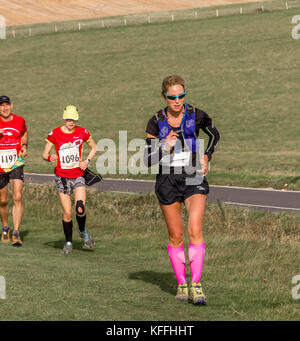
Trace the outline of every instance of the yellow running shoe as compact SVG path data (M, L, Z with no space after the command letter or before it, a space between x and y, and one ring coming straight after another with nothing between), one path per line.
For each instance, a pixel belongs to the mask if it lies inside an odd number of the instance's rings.
M176 300L183 301L188 301L188 288L187 283L182 283L184 284L179 284L177 289L177 293L175 297Z
M13 232L12 237L12 245L15 246L20 246L22 245L22 241L21 241L19 233L18 234L14 234Z
M190 291L189 299L196 305L199 304L204 305L207 303L207 299L203 292L200 282L199 283L195 283L195 282L191 284Z
M2 229L1 242L5 243L9 243L10 241L10 230L9 228L6 230Z

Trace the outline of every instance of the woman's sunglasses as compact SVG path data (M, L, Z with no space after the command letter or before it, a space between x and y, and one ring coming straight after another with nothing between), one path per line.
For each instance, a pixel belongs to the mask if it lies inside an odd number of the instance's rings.
M176 95L169 95L165 93L163 94L165 95L167 99L172 100L176 100L178 98L179 100L184 98L186 96L186 92L185 90L182 94Z

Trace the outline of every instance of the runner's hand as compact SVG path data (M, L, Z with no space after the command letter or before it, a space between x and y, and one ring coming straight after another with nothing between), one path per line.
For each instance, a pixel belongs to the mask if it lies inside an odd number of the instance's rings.
M202 173L203 173L203 176L206 176L208 172L208 170L209 160L207 155L205 155L201 158L200 162L202 166L202 169L201 170L197 170L197 172Z
M165 148L168 152L169 151L176 145L178 134L172 130L171 131L167 137L166 138Z
M80 161L79 166L82 170L86 170L86 169L88 166L89 162L86 160L84 161Z
M26 157L27 155L27 146L26 145L22 145L21 150L22 155L21 153L22 158L23 157Z
M54 162L53 163L57 161L58 158L56 154L51 154L50 157L50 162Z

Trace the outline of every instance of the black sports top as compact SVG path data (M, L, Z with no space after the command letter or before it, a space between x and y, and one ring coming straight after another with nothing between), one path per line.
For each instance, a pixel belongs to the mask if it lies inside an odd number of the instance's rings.
M195 107L195 134L198 138L200 129L204 131L209 137L208 143L204 153L211 159L212 155L216 148L220 137L219 133L215 126L212 123L212 119L203 111ZM145 165L149 167L157 163L162 159L164 152L161 146L155 151L153 147L153 139L146 139L146 144L145 148L144 161ZM156 116L155 114L148 122L146 129L146 133L157 137L159 134L159 128ZM170 126L170 128L176 131L180 127L174 127ZM193 155L193 164L195 167L195 161L196 155ZM167 116L167 106L164 111ZM183 139L182 133L179 139Z

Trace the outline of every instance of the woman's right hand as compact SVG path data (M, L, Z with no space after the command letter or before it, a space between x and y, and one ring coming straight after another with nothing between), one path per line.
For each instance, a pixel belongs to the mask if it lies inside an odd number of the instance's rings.
M48 161L52 162L56 162L58 158L56 154L51 154L50 156L50 160Z
M167 137L166 138L165 148L168 152L169 151L176 145L178 135L175 131L171 130L171 131Z

